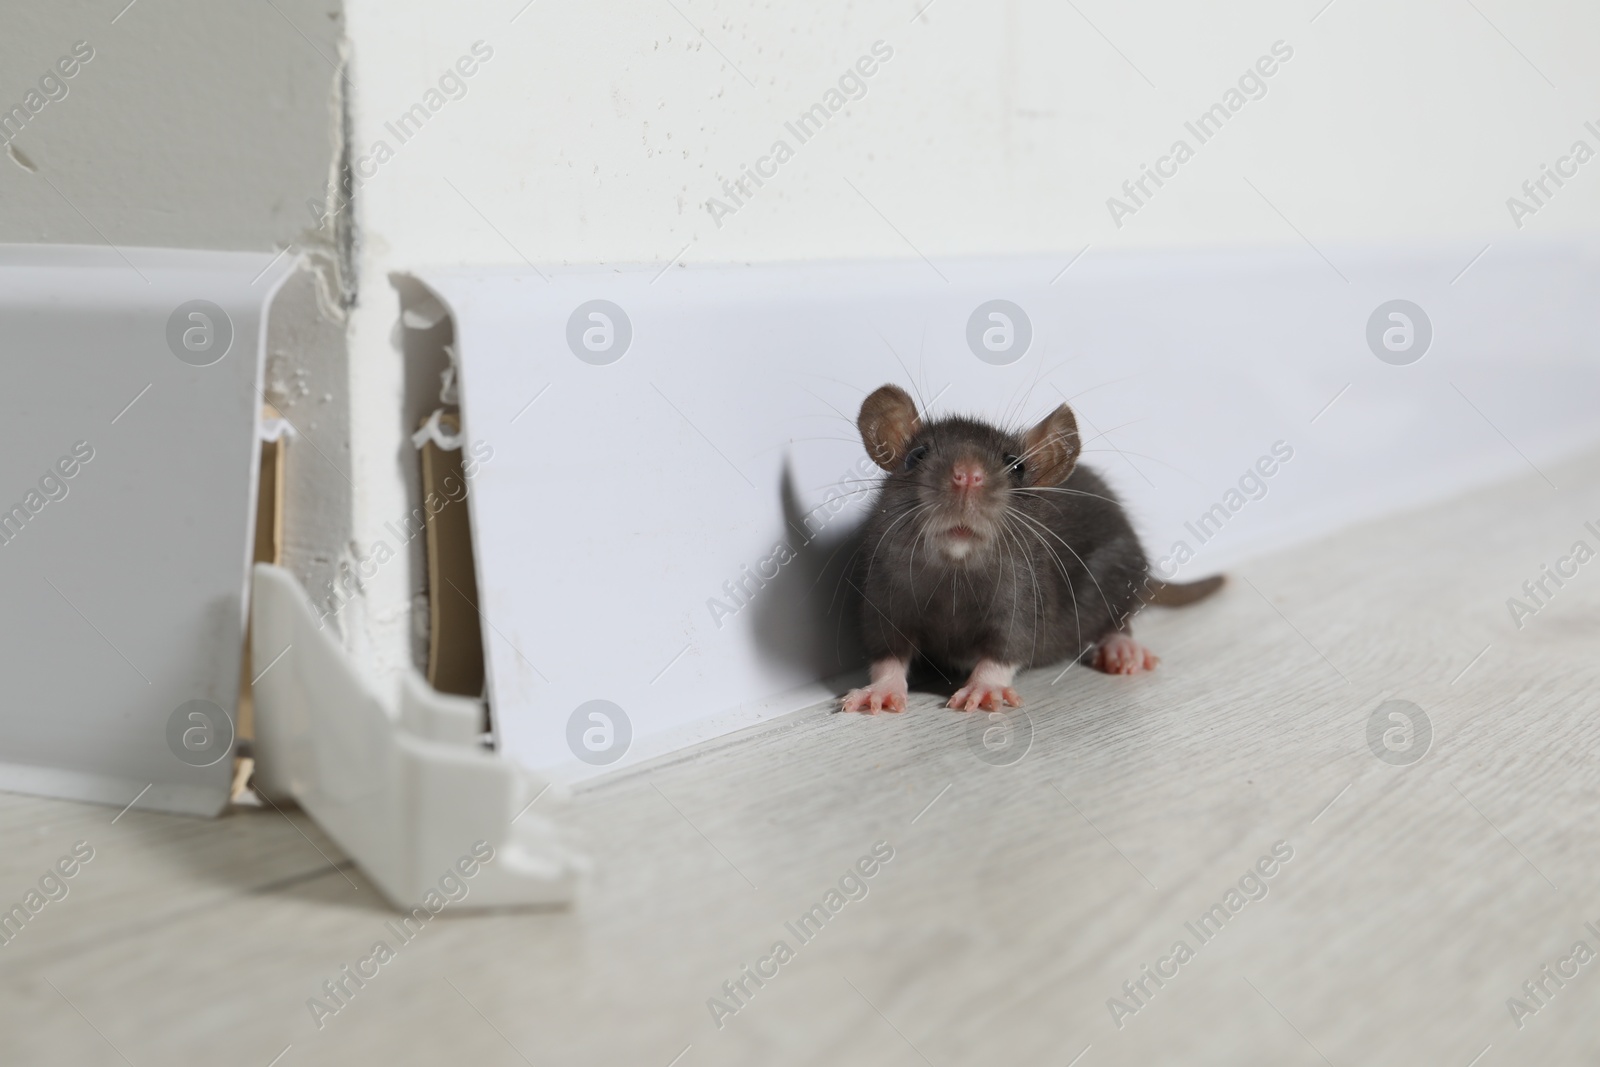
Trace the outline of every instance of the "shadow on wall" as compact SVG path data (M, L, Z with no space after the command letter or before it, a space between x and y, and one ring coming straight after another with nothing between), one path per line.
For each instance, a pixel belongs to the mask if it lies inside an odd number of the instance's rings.
M753 627L758 653L769 663L781 665L798 674L826 680L866 664L858 627L859 595L853 587L853 568L865 537L862 522L845 512L848 494L833 496L811 511L805 511L795 487L792 461L786 462L779 489L780 505L788 536L771 558L777 565L775 576L759 575L760 584L752 598L755 612Z

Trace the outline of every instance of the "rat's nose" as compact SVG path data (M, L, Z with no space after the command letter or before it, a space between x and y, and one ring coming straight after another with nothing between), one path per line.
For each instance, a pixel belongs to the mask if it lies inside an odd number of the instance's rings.
M976 492L984 485L985 475L982 465L974 460L958 460L952 467L951 480L952 488L959 494Z

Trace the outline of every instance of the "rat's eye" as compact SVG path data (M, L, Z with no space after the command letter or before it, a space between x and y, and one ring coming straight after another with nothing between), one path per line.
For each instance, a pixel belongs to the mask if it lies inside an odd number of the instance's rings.
M1021 482L1025 473L1024 463L1021 457L1013 454L1007 454L1002 458L1006 468L1018 482Z
M914 469L926 455L929 450L928 445L919 445L909 450L905 457L904 468L907 471Z

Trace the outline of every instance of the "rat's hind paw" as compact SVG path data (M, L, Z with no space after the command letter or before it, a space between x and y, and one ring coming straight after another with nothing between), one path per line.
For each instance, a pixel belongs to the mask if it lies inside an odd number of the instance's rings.
M907 688L904 683L880 682L865 688L851 690L842 700L840 710L846 712L860 712L875 714L881 710L897 713L907 711Z
M1096 647L1093 664L1097 670L1110 674L1132 674L1153 670L1159 662L1157 655L1124 632L1113 632L1100 639Z
M1014 688L1007 686L969 683L956 692L946 706L957 711L1000 711L1004 706L1021 707L1022 699Z

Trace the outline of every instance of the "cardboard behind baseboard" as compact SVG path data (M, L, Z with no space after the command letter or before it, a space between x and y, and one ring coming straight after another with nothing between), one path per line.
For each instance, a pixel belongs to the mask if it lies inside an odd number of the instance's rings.
M284 475L287 435L280 434L275 440L262 440L252 562L281 564L283 521ZM250 648L251 642L247 626L241 669L236 732L238 739L254 739L254 705L251 685L254 674ZM262 422L280 418L278 412L271 405L263 405Z
M459 449L447 452L430 439L421 449L422 483L426 530L427 572L430 606L430 626L427 680L437 691L477 698L483 695L484 661L469 513L465 503L466 484ZM459 416L444 413L439 422L452 435L459 433Z

